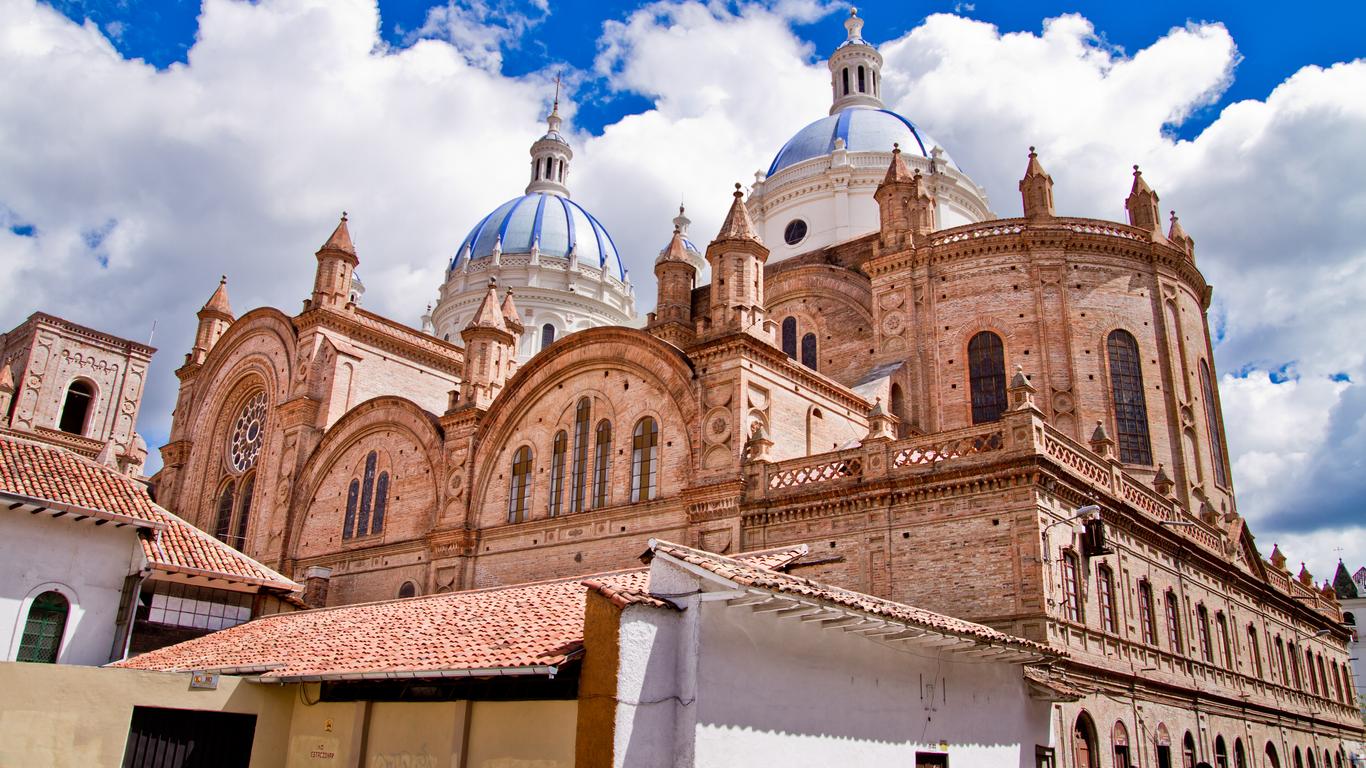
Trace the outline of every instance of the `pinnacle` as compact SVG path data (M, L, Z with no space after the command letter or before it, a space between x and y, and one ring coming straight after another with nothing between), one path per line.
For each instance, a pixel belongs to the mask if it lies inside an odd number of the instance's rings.
M1171 223L1167 238L1172 241L1175 242L1187 239L1188 237L1180 223L1175 211L1171 211L1170 218Z
M497 296L496 280L490 279L487 291L479 308L466 326L466 329L487 328L505 332L509 332Z
M222 275L218 286L201 310L203 312L214 312L226 315L231 318L232 312L229 301L226 285L227 277Z
M524 329L524 325L520 319L518 310L513 300L513 291L510 287L506 293L501 306L501 313L506 324L511 332L519 336Z
M1043 176L1047 176L1046 172L1042 167L1038 160L1038 156L1034 146L1029 147L1029 159L1024 178Z
M755 231L746 206L743 200L743 194L740 183L736 182L735 186L734 199L729 211L715 240L749 240L761 243L761 240Z
M343 212L339 223L331 235L318 252L320 254L327 251L336 251L355 257L356 253L347 225L348 219L347 212Z
M1138 165L1134 165L1133 170L1134 181L1131 189L1130 196L1141 193L1152 193L1152 189L1143 178L1142 173Z
M681 230L676 224L672 237L667 247L658 260L661 262L676 262L689 263L690 261Z
M902 156L899 144L894 144L892 155L892 160L881 184L902 183L912 181L913 175L909 167Z
M6 361L3 366L0 366L0 392L14 392L16 389L16 383L12 367L10 361Z

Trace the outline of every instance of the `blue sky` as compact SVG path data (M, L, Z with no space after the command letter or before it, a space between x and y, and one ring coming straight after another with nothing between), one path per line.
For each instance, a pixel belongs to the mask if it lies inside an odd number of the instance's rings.
M1237 100L1265 98L1271 89L1306 64L1328 65L1361 57L1366 51L1366 2L1316 2L1296 4L1291 14L1285 3L1253 2L1173 2L1166 0L1136 4L1112 2L1006 2L983 0L972 2L872 0L858 3L862 16L879 21L879 34L888 40L902 35L933 13L956 13L992 23L1004 32L1037 31L1042 18L1077 12L1091 20L1104 41L1125 51L1136 51L1172 28L1190 21L1218 21L1230 30L1242 56L1235 79L1220 100L1171 129L1180 138L1194 138L1216 117L1222 107ZM531 3L496 2L488 3L491 21L516 13L538 21L516 44L505 47L502 72L514 76L563 65L585 72L593 70L594 43L606 19L621 19L646 3L606 3L593 0L551 0L547 14ZM140 58L160 68L185 60L196 35L201 0L53 0L52 5L74 21L92 20L104 29L123 56ZM616 93L599 82L587 82L579 99L578 127L595 133L623 116L649 108L649 100L634 93ZM389 46L409 46L433 6L444 5L420 0L380 0L381 34ZM843 39L843 28L825 18L792 26L799 38L814 44L816 59Z
M156 321L158 347L138 424L153 449L165 443L176 392L175 369L192 340L195 312L226 273L234 309L273 306L292 313L312 285L313 253L345 208L360 255L368 309L416 326L456 247L478 220L525 186L527 146L542 132L554 73L566 73L565 132L575 149L570 190L610 231L632 275L640 313L654 306L652 260L667 240L680 198L687 203L696 242L717 230L734 182L749 179L794 132L829 109L824 57L843 37L844 5L812 0L755 0L744 5L665 0L647 6L594 2L483 2L450 6L394 0L0 0L0 267L0 329L39 309L140 341ZM1210 317L1239 505L1266 553L1274 542L1324 576L1339 546L1351 562L1366 561L1366 349L1360 342L1366 314L1366 35L1366 4L1170 2L1061 4L981 1L860 4L865 36L882 50L887 104L937 139L1005 217L1020 214L1018 182L1028 146L1038 145L1061 214L1121 220L1135 162L1196 241L1196 263L1215 288Z

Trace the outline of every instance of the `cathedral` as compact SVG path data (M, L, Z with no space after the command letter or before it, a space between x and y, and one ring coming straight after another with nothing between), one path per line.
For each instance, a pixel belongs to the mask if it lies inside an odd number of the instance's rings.
M546 134L532 144L526 191L471 224L419 329L364 309L346 216L319 249L312 293L295 316L267 306L236 314L222 282L199 313L196 340L176 374L181 386L155 489L159 504L308 588L313 604L341 605L629 568L653 536L723 554L805 544L792 573L973 621L1056 649L1061 659L1037 680L1039 695L1053 702L1059 757L1040 754L1039 765L1340 767L1361 726L1337 596L1303 569L1293 576L1278 549L1264 560L1236 506L1207 320L1212 290L1197 267L1194 242L1135 166L1123 222L1068 217L1055 211L1051 178L1031 148L1019 184L1024 216L998 219L981 189L930 136L882 103L882 58L851 13L845 41L829 57L831 111L795 133L746 195L738 183L721 228L704 247L682 209L655 262L656 308L641 319L621 254L601 221L571 197L572 152L552 108Z

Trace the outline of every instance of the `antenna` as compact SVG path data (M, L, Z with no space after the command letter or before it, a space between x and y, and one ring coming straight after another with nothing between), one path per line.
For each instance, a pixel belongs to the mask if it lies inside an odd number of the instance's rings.
M157 322L154 318L152 324L151 329L148 337L147 346L151 346L154 338Z

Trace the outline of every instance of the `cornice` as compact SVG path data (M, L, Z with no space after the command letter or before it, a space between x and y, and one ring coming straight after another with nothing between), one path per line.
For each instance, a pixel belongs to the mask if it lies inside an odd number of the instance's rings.
M734 333L702 342L689 349L688 356L698 365L726 360L738 356L741 360L760 363L776 374L822 395L859 415L865 415L872 405L855 393L832 380L795 362L780 350L746 333Z
M315 307L307 310L291 319L298 334L314 328L324 328L335 331L349 338L368 343L375 347L426 365L457 377L463 376L464 351L462 347L425 335L377 315L357 309L355 315L323 307ZM370 320L373 324L367 324L364 320Z

